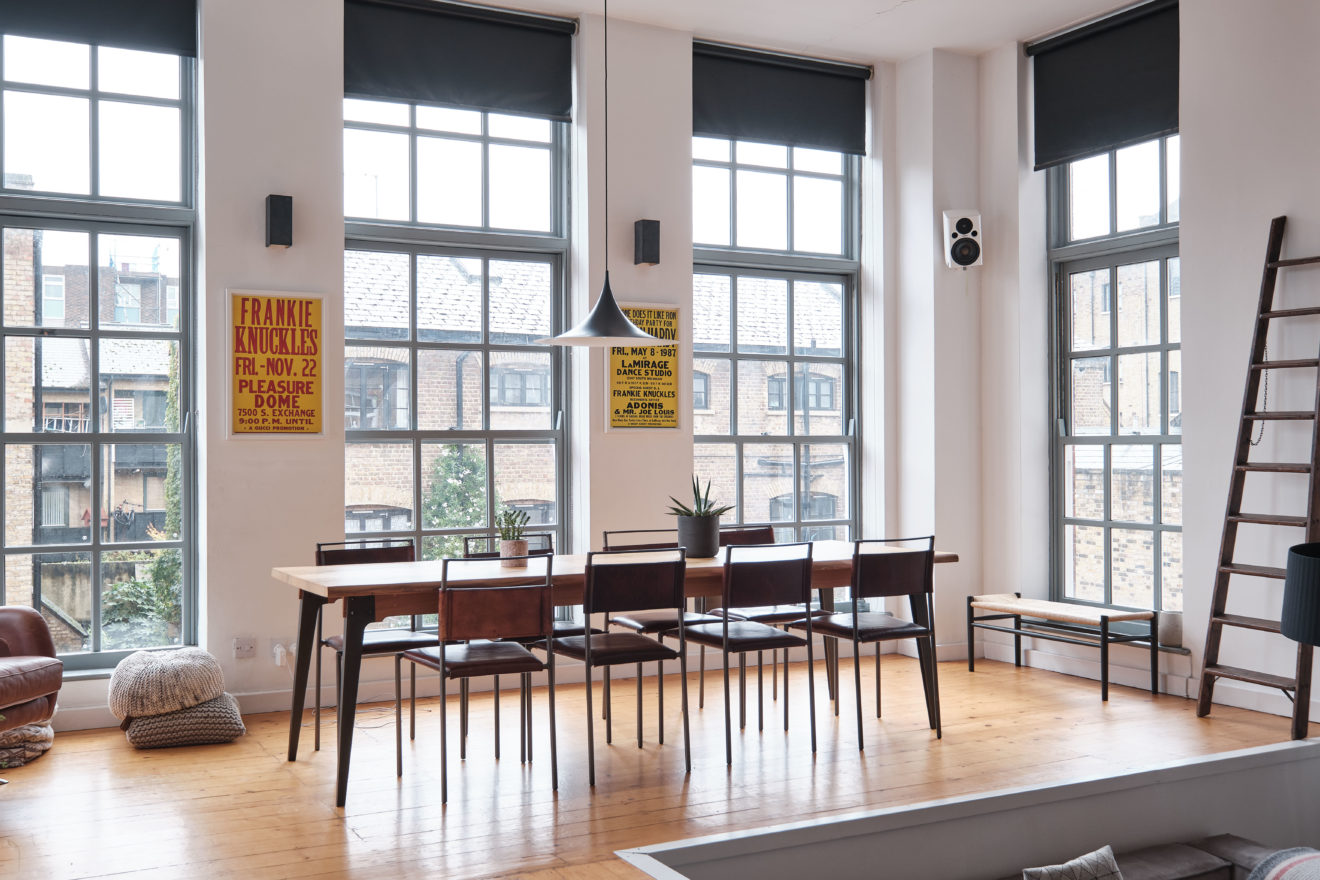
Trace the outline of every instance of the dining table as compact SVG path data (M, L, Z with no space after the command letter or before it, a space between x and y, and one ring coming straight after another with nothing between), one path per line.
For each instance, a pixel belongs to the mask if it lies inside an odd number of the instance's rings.
M296 762L311 658L320 645L316 645L317 620L326 605L342 600L344 620L341 689L337 703L337 765L336 806L345 806L365 630L369 624L394 616L437 613L442 564L440 560L359 564L279 566L270 571L275 580L299 591L298 634L288 744L288 760ZM822 607L832 609L832 588L850 585L854 544L850 541L823 540L812 542L812 587L821 590ZM585 587L586 553L553 556L551 576L554 605L581 605ZM685 593L688 598L718 598L722 593L725 547L712 558L686 558ZM452 586L517 584L527 580L527 572L503 566L500 559L467 561L461 579L449 578ZM934 563L958 562L957 553L936 549Z

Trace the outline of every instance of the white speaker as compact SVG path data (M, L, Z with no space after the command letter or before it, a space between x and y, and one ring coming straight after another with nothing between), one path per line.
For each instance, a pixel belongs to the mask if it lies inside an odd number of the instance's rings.
M952 268L965 268L982 265L981 218L980 213L973 210L965 210L947 210L943 212L944 240L944 253L946 265Z

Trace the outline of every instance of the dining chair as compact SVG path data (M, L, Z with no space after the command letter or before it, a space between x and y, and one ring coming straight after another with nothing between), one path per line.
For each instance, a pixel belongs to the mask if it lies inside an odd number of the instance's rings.
M474 677L503 674L528 675L543 670L547 671L552 787L557 790L554 657L549 651L543 663L522 643L526 640L552 639L553 615L551 584L551 554L516 557L527 561L527 569L507 569L500 585L463 586L460 582L490 566L488 559L445 559L442 563L438 603L438 645L405 651L396 663L405 660L440 672L441 802L447 803L447 684L451 678L464 682ZM520 706L523 730L531 725L532 703L529 695ZM396 729L396 749L401 757L401 732ZM396 718L401 708L396 696Z
M685 552L679 547L642 551L617 550L588 552L585 569L584 614L604 614L607 624L605 632L554 638L551 651L582 662L586 670L587 733L590 784L595 785L594 738L594 719L592 673L597 666L607 670L614 665L637 664L637 745L643 746L642 712L643 663L679 659L685 760L687 771L691 771L685 634L681 626L676 633L679 642L677 651L638 632L609 632L608 626L611 616L641 610L668 608L676 621L684 610ZM604 677L602 689L605 711L607 743L612 741L612 723L609 694ZM658 681L659 692L663 695L663 678Z
M911 638L916 641L930 728L942 739L935 646L933 592L934 536L914 538L854 540L851 582L851 611L814 618L809 629L832 638L852 640L859 749L864 749L862 717L859 644L875 644L876 718L881 717L881 642ZM900 596L909 597L912 620L907 621L886 612L858 611L859 601ZM793 628L802 629L804 624L795 624Z
M801 606L806 639L757 620L738 620L726 615L716 623L704 622L686 626L686 637L695 643L721 649L723 662L726 746L726 763L732 764L729 656L735 653L742 659L745 653L780 650L805 646L807 650L812 752L816 751L814 680L814 657L812 643L812 616L806 613L811 601L812 546L810 541L790 544L729 546L726 551L722 592L723 607ZM789 715L787 678L783 689L785 727L787 731ZM758 706L762 706L761 683L758 677Z
M348 541L322 542L316 545L315 565L363 564L393 562L410 562L415 560L415 546L411 538L363 538ZM408 629L392 628L366 629L363 640L363 657L395 655L412 648L432 646L438 643L434 633L419 631L420 617L413 615ZM336 651L336 712L342 689L342 675L344 643L342 635L323 636L323 619L317 615L316 643L319 647L316 653L314 727L314 751L320 748L322 660L320 649L328 648ZM410 697L413 729L415 733L416 680L414 674L411 678ZM396 700L399 685L396 681Z

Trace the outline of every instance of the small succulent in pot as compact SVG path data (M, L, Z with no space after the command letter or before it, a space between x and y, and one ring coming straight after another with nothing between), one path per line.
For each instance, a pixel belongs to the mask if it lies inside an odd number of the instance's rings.
M690 506L670 496L671 504L668 512L678 518L678 544L687 551L687 555L696 558L708 558L717 555L719 547L719 522L722 515L733 509L733 505L723 505L710 499L710 480L703 489L698 478L695 474L692 479L693 500Z
M501 559L526 556L528 552L528 541L524 538L525 528L531 518L526 511L505 507L496 516L494 522L500 538L499 551ZM505 567L526 567L525 560L511 560L501 563Z

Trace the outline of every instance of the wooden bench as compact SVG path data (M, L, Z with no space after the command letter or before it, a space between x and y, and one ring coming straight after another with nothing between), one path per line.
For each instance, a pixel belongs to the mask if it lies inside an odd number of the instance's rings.
M974 672L974 633L977 628L1014 634L1014 666L1021 666L1021 640L1023 635L1066 643L1100 647L1102 701L1108 699L1109 645L1118 643L1147 642L1150 653L1151 693L1158 693L1158 613L1153 611L1124 611L1078 604L1023 598L1017 593L968 596L967 616L968 656L969 670ZM1147 621L1149 631L1126 634L1111 632L1111 623ZM991 623L991 621L1013 620L1012 626ZM991 612L978 616L977 611Z

